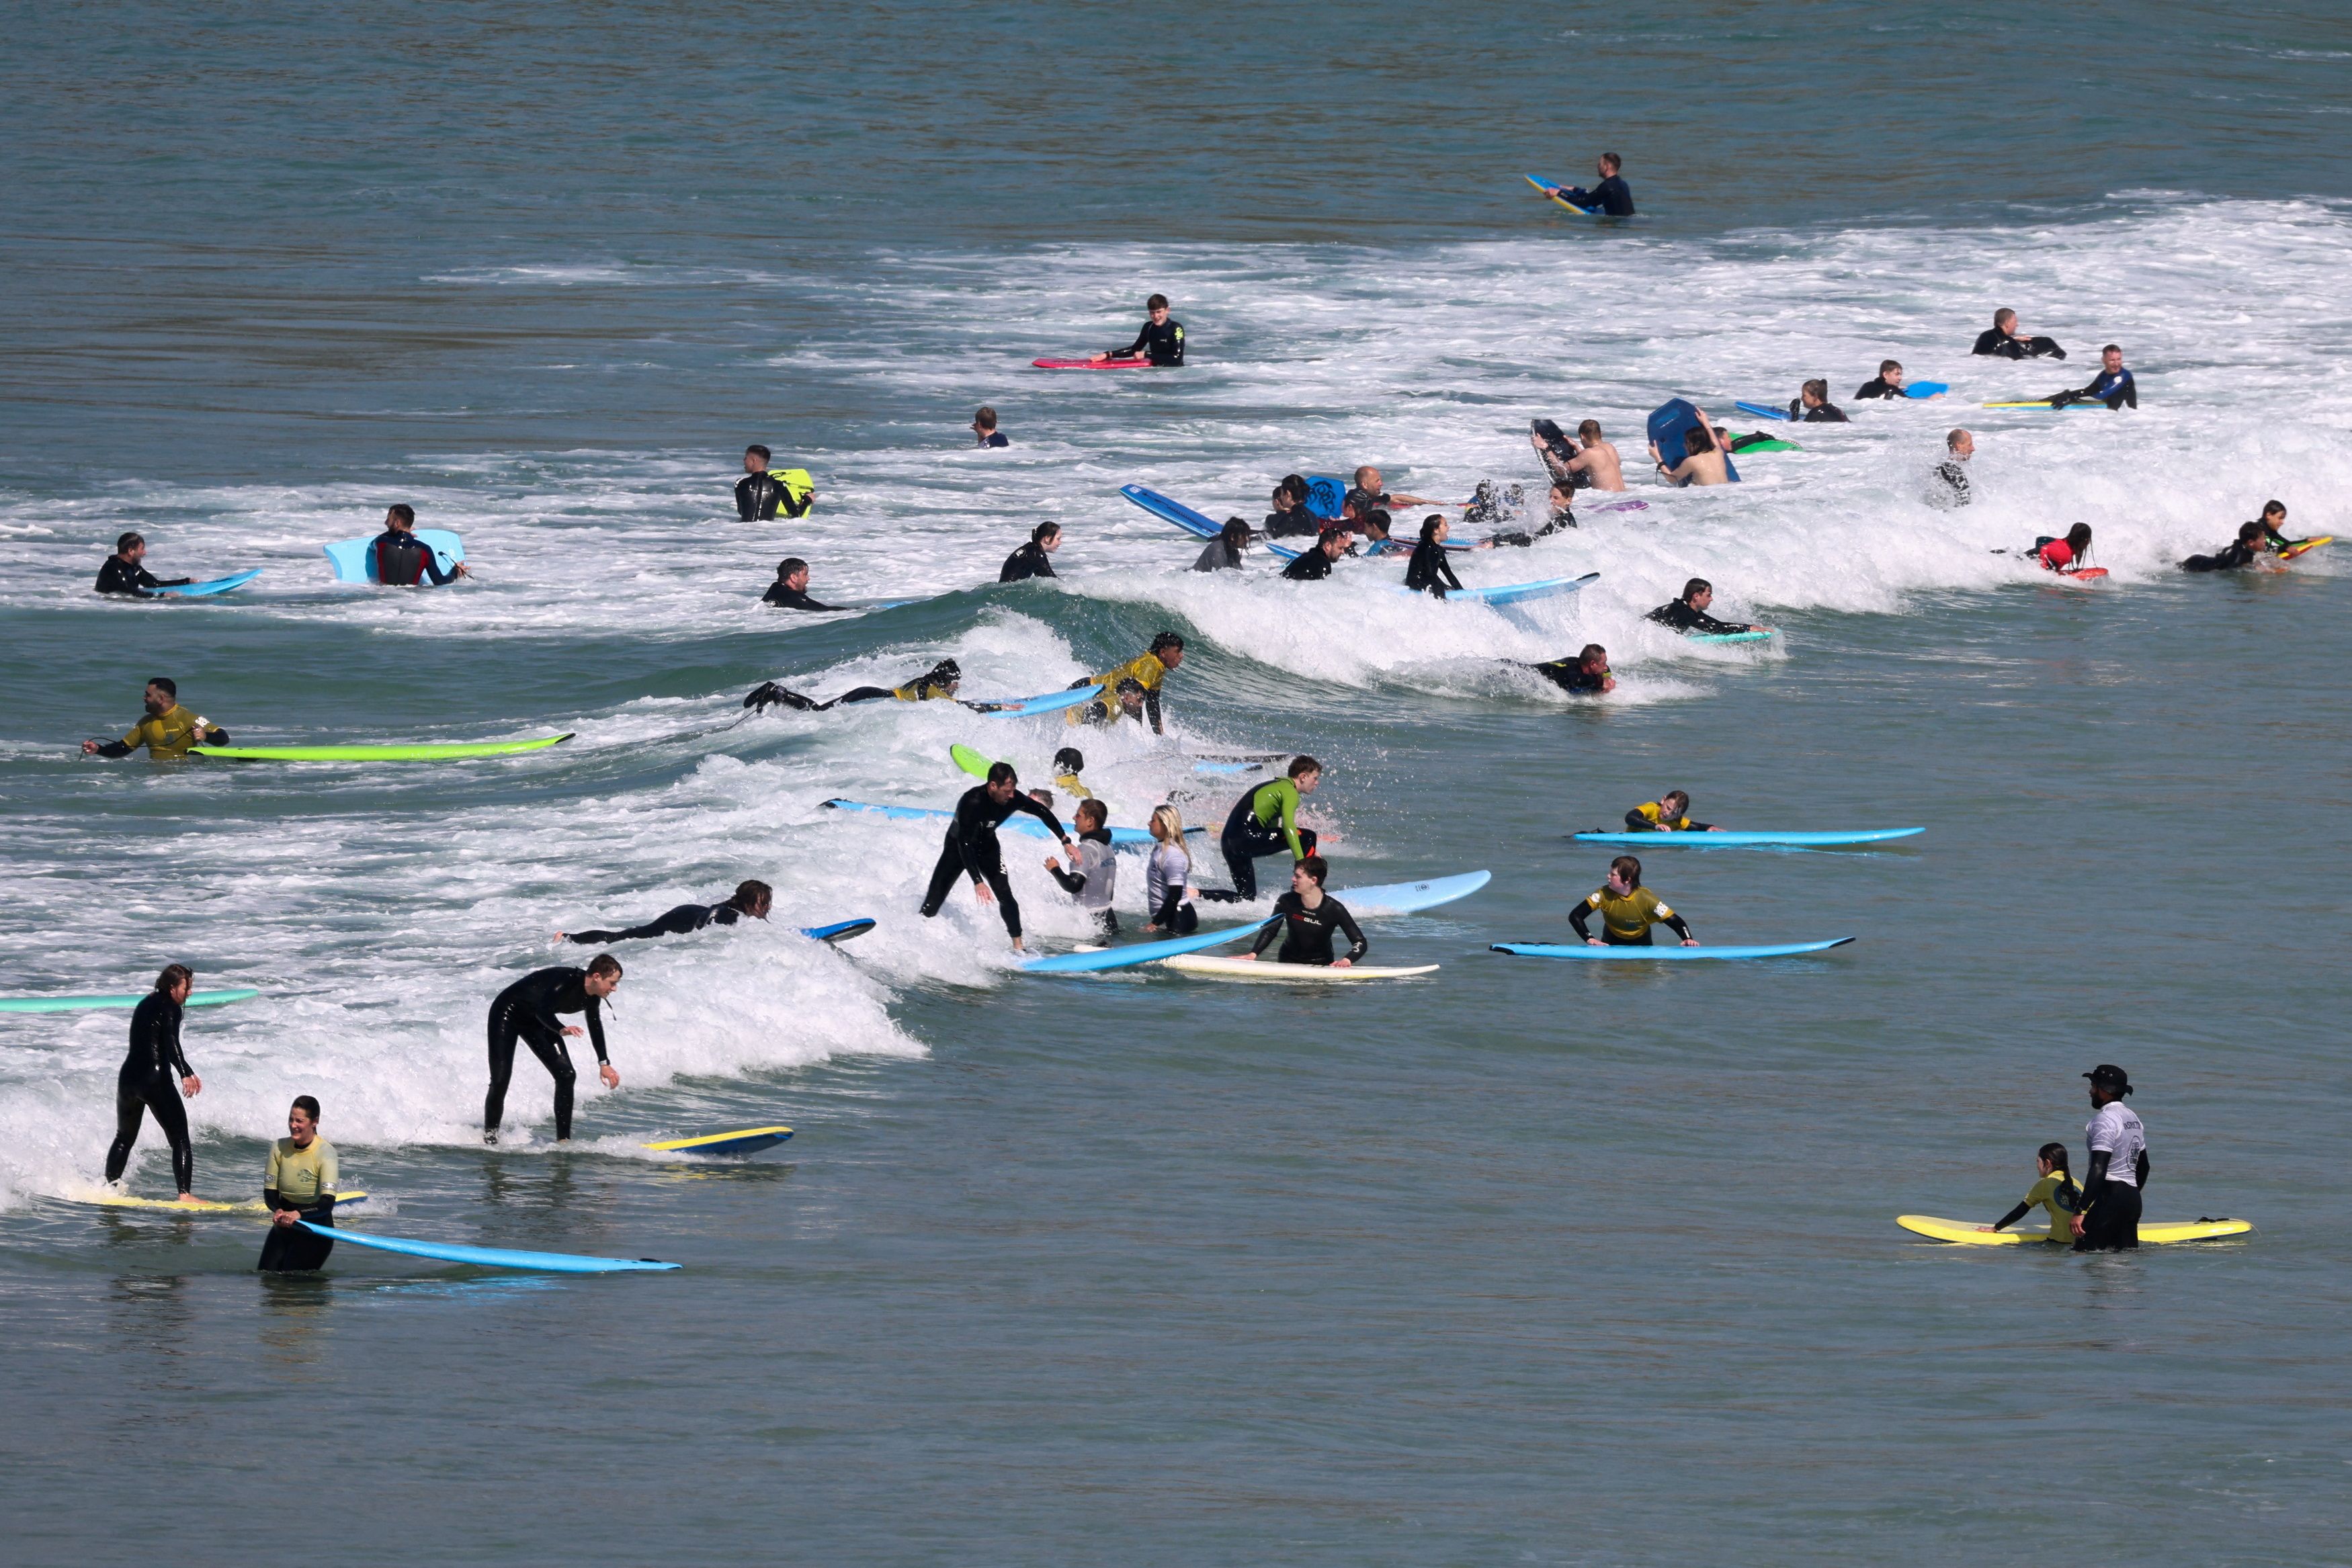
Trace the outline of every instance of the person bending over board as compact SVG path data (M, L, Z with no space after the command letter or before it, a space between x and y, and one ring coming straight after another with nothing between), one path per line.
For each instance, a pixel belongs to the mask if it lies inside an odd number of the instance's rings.
M1686 791L1676 789L1666 792L1656 801L1644 803L1628 810L1623 819L1627 830L1633 831L1722 831L1720 827L1693 820L1687 814L1690 800Z
M1385 491L1382 473L1378 467L1368 465L1354 469L1352 486L1345 498L1355 503L1357 515L1360 518L1376 507L1392 510L1402 507L1436 507L1444 503L1416 496Z
M1589 211L1597 210L1604 215L1621 218L1636 214L1630 189L1621 173L1622 161L1617 153L1604 151L1596 161L1597 183L1593 189L1546 187L1568 202Z
M1117 936L1120 928L1112 904L1116 894L1117 858L1108 823L1107 809L1101 800L1090 798L1080 802L1074 812L1078 833L1069 869L1065 871L1058 857L1048 857L1044 865L1093 921L1097 937L1106 941Z
M489 1082L484 1110L484 1144L497 1145L518 1040L527 1044L550 1072L554 1083L553 1107L557 1142L570 1140L576 1073L564 1038L582 1035L582 1027L562 1025L560 1014L584 1012L587 1034L599 1064L599 1075L607 1089L617 1089L622 1080L609 1060L600 1009L602 999L613 994L624 976L621 963L610 954L598 954L584 968L561 966L539 969L507 987L491 1002L488 1017Z
M1281 575L1285 580L1300 582L1321 580L1330 576L1335 563L1348 549L1347 535L1343 529L1334 527L1321 533L1315 546L1302 551L1286 566Z
M1702 577L1688 580L1680 598L1648 612L1646 619L1670 627L1685 634L1719 635L1756 632L1767 629L1755 623L1737 623L1721 621L1706 613L1714 597L1711 584Z
M1657 458L1657 470L1677 487L1720 486L1730 482L1726 456L1712 433L1713 425L1702 410L1696 423L1685 434L1685 454L1671 465L1654 442L1650 450Z
M1979 336L1971 351L1973 355L2003 357L2017 360L2047 356L2062 361L2067 358L2066 351L2049 337L2026 337L2019 327L2017 312L2003 307L1995 312L1991 328Z
M1179 810L1171 803L1155 807L1149 821L1149 830L1156 843L1146 864L1146 907L1151 913L1144 933L1179 936L1189 935L1199 927L1198 911L1185 899L1206 896L1190 886L1191 858L1184 843L1184 828Z
M134 531L119 535L114 553L102 560L93 589L99 594L149 599L163 596L148 591L161 588L184 586L196 580L191 578L163 580L156 578L142 566L147 543L142 535Z
M1328 863L1318 854L1309 854L1294 864L1290 890L1276 900L1274 919L1262 928L1250 952L1238 956L1246 961L1255 961L1278 937L1283 944L1275 956L1277 963L1349 968L1368 951L1368 942L1346 905L1323 892ZM1333 955L1333 932L1343 933L1351 944L1345 956Z
M2037 1179L2023 1198L1995 1222L1978 1229L1988 1232L2001 1232L2023 1218L2035 1207L2043 1208L2049 1219L2049 1241L2064 1243L2072 1240L2074 1218L2082 1207L2082 1190L2069 1173L2067 1150L2063 1144L2053 1142L2041 1146L2036 1157Z
M1062 529L1056 522L1045 521L1035 526L1028 541L1007 558L1000 570L998 583L1009 583L1034 578L1053 578L1056 575L1049 559L1051 553L1060 547Z
M1462 587L1446 559L1444 542L1449 525L1442 515L1433 514L1424 518L1406 571L1405 587L1416 592L1427 592L1442 600L1452 591L1459 591Z
M2213 553L2192 555L2180 562L2181 570L2194 573L2236 570L2254 566L2268 554L2263 523L2257 520L2242 525L2232 541Z
M1181 665L1186 644L1181 635L1169 630L1157 633L1148 650L1129 662L1099 674L1085 677L1072 684L1071 689L1088 685L1100 685L1108 692L1118 693L1122 680L1132 679L1143 688L1143 702L1151 730L1156 735L1164 734L1160 694L1166 677Z
M975 436L976 445L982 448L1006 448L1011 444L1008 438L998 429L998 416L993 407L983 405L978 409L970 427Z
M1604 885L1572 908L1569 917L1579 936L1590 946L1654 946L1652 926L1663 923L1675 932L1685 947L1700 946L1686 923L1652 892L1641 885L1642 867L1635 856L1621 855L1612 860ZM1598 911L1603 920L1602 934L1595 936L1588 926L1590 915Z
M1015 811L1025 812L1045 823L1066 852L1076 860L1076 848L1052 809L1019 793L1016 770L1008 763L999 761L991 766L985 781L963 792L945 833L941 854L932 872L920 911L925 919L938 915L960 875L969 876L976 897L983 904L992 903L992 889L1014 950L1024 951L1019 907L1003 868L996 830Z
M831 700L818 701L781 686L775 682L766 682L748 694L740 706L763 713L767 706L778 705L803 711L825 711L837 706L891 699L901 701L955 700L961 681L960 664L953 658L940 660L930 671L898 687L857 686ZM979 711L992 711L996 705L973 703L962 705Z
M134 1009L130 1025L128 1052L117 1074L116 1134L105 1161L105 1180L110 1186L122 1179L146 1113L151 1111L170 1145L173 1171L179 1202L193 1202L193 1147L182 1099L192 1099L201 1092L203 1083L185 1061L180 1036L184 1005L193 985L193 970L175 962L160 971L152 989Z
M2060 392L2051 396L2048 402L2053 409L2063 408L2079 402L2102 402L2111 411L2119 411L2126 405L2136 410L2137 406L2136 385L2131 372L2124 366L2122 350L2112 342L2102 350L2102 371L2084 388Z
M779 561L776 580L762 595L762 603L799 611L823 612L837 609L815 600L807 593L810 577L809 564L801 558L793 557Z
M812 509L815 494L811 477L804 469L788 469L778 473L769 470L772 455L768 447L755 444L746 448L742 465L745 476L736 483L735 497L740 521L772 520L780 516L792 520L804 517Z
M2069 1225L2075 1251L2124 1250L2137 1248L2143 1194L2149 1172L2145 1127L2137 1114L2121 1103L2134 1090L2124 1069L2104 1062L2084 1074L2094 1113L2085 1129L2089 1163L2083 1183L2080 1205Z
M1817 378L1802 382L1799 398L1792 400L1790 405L1789 419L1800 423L1850 423L1848 415L1828 401L1828 384L1825 379Z
M1947 434L1947 458L1934 470L1935 486L1931 486L1927 498L1930 505L1945 508L1966 506L1972 501L1971 485L1966 465L1973 456L1975 447L1971 433L1963 428L1956 428Z
M569 934L557 932L554 941L601 946L618 941L688 934L716 925L731 925L745 918L767 920L772 903L772 889L762 881L746 880L723 902L709 904L689 904L675 906L646 924L617 930L587 930Z
M288 1117L288 1136L273 1142L266 1161L262 1197L272 1219L257 1266L257 1271L283 1272L316 1270L328 1260L334 1240L301 1228L297 1220L331 1229L340 1161L333 1145L317 1133L321 1111L317 1098L306 1094L294 1097Z
M1252 901L1258 895L1255 862L1257 858L1286 851L1297 862L1316 852L1318 840L1315 830L1299 828L1297 820L1300 800L1318 789L1323 766L1313 757L1301 754L1291 760L1285 778L1265 781L1244 792L1233 807L1220 834L1220 844L1238 901Z
M388 508L383 531L370 543L369 551L377 582L385 586L444 586L457 578L471 576L469 565L459 560L446 573L440 567L437 552L414 536L415 510L404 503Z
M1196 573L1242 570L1252 538L1252 532L1244 518L1235 517L1227 518L1219 536L1205 546L1191 570Z
M193 745L226 746L229 733L177 704L175 683L169 677L153 677L145 685L142 701L146 716L118 741L83 740L81 753L112 758L126 757L143 744L152 760L184 758Z
M1601 643L1587 644L1575 657L1521 666L1533 670L1561 689L1571 694L1604 694L1613 691L1615 684L1605 648Z
M1171 318L1169 302L1164 295L1153 293L1147 301L1148 319L1134 340L1124 348L1090 354L1091 361L1143 357L1155 368L1181 367L1184 362L1185 332L1181 324Z

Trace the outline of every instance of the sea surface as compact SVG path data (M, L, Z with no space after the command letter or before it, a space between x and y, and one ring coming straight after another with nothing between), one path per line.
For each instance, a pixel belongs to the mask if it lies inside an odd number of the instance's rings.
M0 1014L0 1538L22 1563L241 1562L289 1551L341 1563L2260 1564L2349 1561L2344 889L2352 834L2352 545L2224 580L2174 570L2279 497L2296 534L2352 533L2352 22L2339 6L1129 7L1044 4L20 7L0 73L0 994L142 991L169 960L261 998L187 1016L199 1191L247 1198L291 1095L316 1094L368 1228L434 1240L677 1260L681 1272L593 1279L496 1274L341 1248L320 1277L256 1276L257 1224L96 1209L125 1013ZM957 741L1043 778L1074 738L1119 824L1170 799L1213 836L1244 777L1198 768L1220 754L1312 752L1337 889L1488 868L1475 897L1368 924L1371 961L1442 966L1427 978L1351 988L1020 976L992 910L915 914L940 833L823 803L952 804ZM1255 520L1277 477L1377 463L1396 490L1458 501L1483 479L1540 489L1527 421L1600 419L1648 507L1460 565L1472 585L1599 571L1586 591L1502 611L1399 595L1396 565L1355 561L1320 586L1186 571L1199 544L1119 497L1127 482ZM621 1091L583 1084L575 1141L554 1146L545 1073L523 1054L497 1151L479 1143L486 1004L567 929L638 921L751 876L778 888L771 923L630 946L609 1026ZM1866 852L1653 851L1644 876L1711 944L1858 937L1832 954L1768 964L1581 965L1505 957L1490 942L1559 941L1608 856L1568 839L1675 786L1731 828L1925 827ZM2124 1064L2151 1139L2150 1218L2251 1217L2245 1239L2106 1257L1924 1243L1895 1215L1994 1219L2027 1188L2040 1143L2081 1144L2086 1069ZM905 704L744 716L762 679L823 695L960 660L968 696L1052 692L1167 630L1189 639L1162 738ZM1643 477L1642 421L1666 397L1783 402L1816 375L1842 400L1889 355L1951 397L1853 412L1704 494ZM575 737L537 755L439 766L100 763L76 743L127 729L154 674L245 745ZM414 594L331 583L319 545L371 532L394 501L465 537L473 581ZM1027 361L1124 343L1157 289L1189 329L1181 374L1048 375ZM1696 574L1780 636L1762 650L1691 645L1641 619ZM265 573L210 601L102 602L89 581L126 528L162 576ZM1622 152L1643 216L1606 226L1550 210L1520 176L1583 179L1602 146ZM740 523L729 492L750 441L816 476L808 519ZM2086 381L2113 340L2139 377L2137 413L1980 410ZM1036 944L1089 939L1024 838L1006 853ZM777 1122L796 1135L756 1161L681 1163L643 1141ZM2068 586L2003 553L2081 520L2108 580ZM782 555L809 559L820 599L905 606L806 619L757 602ZM1514 667L1599 642L1620 688L1574 702ZM1999 305L2073 350L2063 366L1967 356ZM996 564L1043 518L1065 527L1056 581L995 587ZM1927 478L1955 425L1976 432L1975 505L1934 508ZM879 927L835 950L796 928L865 915ZM1014 444L980 453L963 426L985 402ZM152 1126L131 1186L170 1194ZM1117 906L1142 924L1141 861L1125 858Z

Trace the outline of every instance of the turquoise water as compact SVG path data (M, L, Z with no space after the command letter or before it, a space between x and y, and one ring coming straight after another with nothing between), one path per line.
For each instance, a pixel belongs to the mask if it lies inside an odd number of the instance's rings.
M247 1197L288 1097L311 1092L384 1234L679 1260L680 1274L582 1281L492 1277L343 1250L320 1279L256 1279L252 1227L94 1212L122 1014L0 1017L0 1519L28 1560L215 1559L289 1538L342 1560L1359 1563L2331 1562L2346 1531L2341 1021L2348 719L2344 569L2324 549L2284 575L2213 581L2169 570L2279 496L2300 533L2347 530L2346 22L2328 8L2059 13L2001 21L1904 5L1700 19L977 6L586 11L558 26L487 8L42 16L11 41L0 244L14 305L0 376L0 991L121 991L173 958L262 999L189 1015L200 1191ZM1041 772L1065 729L927 708L736 718L762 678L826 695L958 657L972 695L1040 693L1130 655L1162 626L1189 636L1167 740L1080 738L1119 823L1168 797L1213 828L1234 791L1192 753L1306 748L1326 760L1337 885L1492 869L1475 899L1368 925L1374 961L1442 965L1430 979L1330 994L1147 976L1019 977L987 911L914 917L936 832L823 811L825 798L949 804L956 741ZM1811 374L1845 392L1890 353L1957 396L1803 433L1733 491L1673 495L1463 572L1475 584L1598 570L1591 590L1507 612L1400 599L1370 564L1317 588L1189 576L1193 543L1118 497L1123 482L1255 516L1275 477L1371 462L1424 496L1536 477L1525 421L1598 417L1623 443L1664 397L1783 399ZM615 1094L584 1091L576 1143L556 1152L538 1067L519 1065L500 1152L478 1145L483 1007L563 928L641 918L754 875L779 888L774 925L623 949ZM1927 828L1872 852L1654 852L1647 875L1710 943L1858 937L1814 959L1650 969L1504 958L1489 942L1557 939L1607 860L1566 838L1677 784L1727 826ZM2252 1217L2249 1239L2105 1259L1933 1247L1893 1226L1904 1211L1990 1221L2030 1185L2037 1144L2080 1140L2084 1069L2126 1065L2153 1144L2152 1218ZM247 743L579 736L551 753L416 771L84 763L72 743L126 728L152 673ZM329 582L318 543L369 531L393 500L466 536L477 582L392 598ZM1027 360L1124 342L1149 289L1173 295L1198 361L1179 377L1044 376ZM110 605L86 589L114 533L139 527L164 576L265 569L217 602ZM1615 233L1549 214L1519 173L1580 174L1602 141L1622 151L1644 218ZM1696 572L1784 636L1766 651L1681 644L1639 619ZM2080 382L2112 339L2142 378L2137 414L2060 420L1964 406ZM726 495L749 440L815 472L819 509L802 524L740 524ZM2064 588L1990 551L2091 521L2106 584ZM740 1166L658 1161L641 1140L778 1121L796 1137ZM922 604L791 622L754 602L783 553L815 562L819 597ZM1964 353L1997 303L2076 350L2065 366L2009 367ZM1606 643L1621 691L1575 706L1505 665ZM1933 511L1921 486L1954 423L1978 432L1977 506ZM1031 849L1007 851L1040 943L1085 939ZM1041 517L1066 524L1059 584L986 585ZM791 929L868 914L880 928L836 952ZM1016 445L976 454L961 426L986 401ZM151 1131L133 1185L168 1184Z

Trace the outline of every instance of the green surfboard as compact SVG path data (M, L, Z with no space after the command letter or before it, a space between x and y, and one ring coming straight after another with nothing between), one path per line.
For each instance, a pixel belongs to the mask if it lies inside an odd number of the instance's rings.
M958 743L950 747L951 758L961 770L984 780L992 763L991 759L967 746Z
M236 760L315 761L421 761L490 758L545 749L574 737L572 732L561 735L520 741L468 743L425 743L403 745L335 745L299 747L191 747L189 755Z

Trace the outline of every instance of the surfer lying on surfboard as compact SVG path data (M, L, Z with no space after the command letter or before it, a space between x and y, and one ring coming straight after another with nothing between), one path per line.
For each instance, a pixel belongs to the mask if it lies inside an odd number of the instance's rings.
M1604 885L1571 909L1569 920L1588 946L1654 946L1651 927L1661 923L1670 927L1687 948L1700 946L1685 920L1641 883L1642 867L1637 858L1622 854L1612 860ZM1589 925L1590 915L1597 910L1603 919L1602 936L1593 936Z
M1345 904L1323 893L1328 867L1321 856L1310 853L1293 865L1291 890L1276 900L1275 919L1260 932L1250 952L1236 957L1254 962L1279 936L1282 945L1274 961L1346 969L1367 952L1369 944ZM1351 946L1344 956L1334 956L1333 931L1344 932Z
M1527 664L1517 661L1506 661L1537 672L1562 690L1573 694L1604 694L1614 690L1614 680L1604 646L1595 643L1586 645L1578 655L1538 664Z
M857 686L833 699L819 701L782 687L775 682L766 682L748 694L741 706L762 713L769 705L779 705L804 711L825 711L837 706L890 699L901 701L955 700L961 681L961 668L956 660L950 658L940 661L931 670L902 685L890 688ZM979 711L991 711L995 705L967 703L962 705Z
M141 746L146 746L151 759L184 758L192 745L226 746L228 733L177 704L175 682L167 677L154 677L146 684L142 700L146 716L118 741L83 740L81 753L112 758L126 757Z
M1676 788L1666 792L1654 801L1644 803L1628 810L1623 818L1627 830L1634 831L1723 831L1719 826L1692 820L1687 814L1690 800L1686 791Z
M2268 549L2264 523L2251 520L2240 527L2235 539L2213 553L2192 555L2180 562L2181 570L2194 573L2226 571L2253 567L2262 560Z
M1645 618L1687 634L1717 635L1768 630L1757 624L1723 622L1706 612L1714 596L1711 584L1706 579L1695 577L1687 580L1680 598L1650 612Z
M709 904L689 904L675 906L654 920L636 926L613 930L586 930L570 934L557 932L553 941L601 946L616 941L688 934L713 925L730 925L746 917L765 921L773 903L771 885L757 880L746 880L723 902Z

